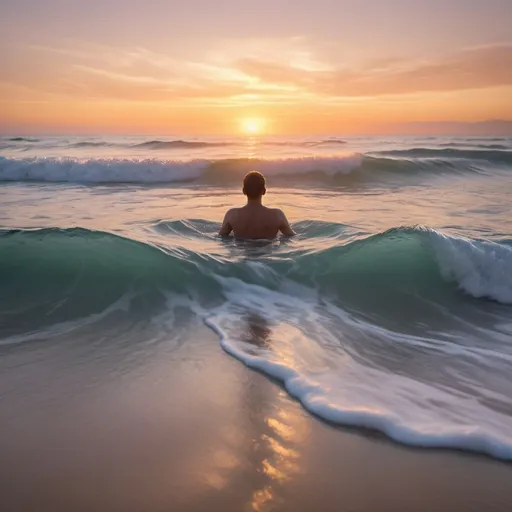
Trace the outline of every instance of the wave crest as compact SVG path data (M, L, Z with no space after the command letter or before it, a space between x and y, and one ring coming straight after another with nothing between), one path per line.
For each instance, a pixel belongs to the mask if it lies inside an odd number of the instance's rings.
M0 232L0 304L3 345L38 339L33 333L52 332L108 321L108 315L127 314L132 321L145 312L168 315L170 302L195 314L220 335L223 348L244 363L282 381L289 392L311 412L333 423L378 429L399 442L419 446L454 447L478 451L506 459L512 458L512 440L505 429L510 423L510 399L498 393L509 375L512 356L509 348L502 349L504 338L509 343L511 336L497 332L492 322L486 332L490 338L479 339L486 326L474 320L492 306L490 318L508 318L510 308L464 296L459 287L469 295L512 304L512 246L451 236L426 228L398 228L359 240L340 240L344 226L307 221L296 226L299 236L281 247L271 244L266 247L219 239L215 253L199 253L187 247L187 239L209 237L219 225L205 221L157 222L153 227L157 242L153 245L103 232L74 229L14 230ZM466 330L436 330L435 322L447 314L455 320L463 309L470 312L460 321ZM463 377L444 382L436 367ZM319 250L303 242L314 236L314 247L330 245ZM276 338L266 344L265 333ZM492 374L491 381L479 379Z
M63 276L88 273L89 277L80 283L92 292L95 288L100 296L103 286L110 287L113 281L124 291L135 283L146 288L165 286L174 291L183 291L189 286L201 286L205 280L211 283L212 274L229 275L235 271L249 281L259 282L261 276L255 274L247 258L254 257L269 269L269 274L293 280L303 285L333 293L344 300L354 298L367 300L381 298L380 306L384 307L391 295L417 294L441 301L442 295L458 293L451 282L474 298L488 298L504 304L512 304L512 246L507 243L473 240L445 234L429 228L396 228L383 233L356 240L343 239L344 225L304 221L295 225L299 237L277 249L271 244L266 251L260 247L255 253L253 245L237 242L234 247L225 246L226 242L219 239L216 254L199 254L192 249L196 244L192 243L189 250L186 241L190 238L217 238L218 224L200 220L158 222L153 228L160 237L158 245L151 245L112 234L82 229L56 229L0 231L0 275L2 283L27 286L33 291L54 289ZM305 242L311 237L330 241L328 247L317 250ZM241 259L228 260L218 254L227 249L232 257L238 253ZM273 286L273 279L266 284Z
M134 145L135 148L155 150L174 149L196 149L212 147L225 147L233 145L231 142L215 142L197 141L175 140L170 141L154 140Z
M418 158L447 160L448 159L457 159L474 160L478 161L482 160L498 164L512 164L512 150L502 150L480 149L465 149L445 148L441 149L427 148L412 148L401 150L393 150L377 152L374 154L385 156L408 158Z
M218 183L237 183L242 175L255 168L271 176L302 176L320 180L324 177L340 174L349 174L361 167L362 155L348 155L330 158L316 157L272 159L252 159L248 158L213 160L200 159L188 161L180 161L153 159L89 159L67 158L35 158L17 159L0 157L0 181L31 181L54 182L93 183L167 183L193 181L197 180L213 184Z

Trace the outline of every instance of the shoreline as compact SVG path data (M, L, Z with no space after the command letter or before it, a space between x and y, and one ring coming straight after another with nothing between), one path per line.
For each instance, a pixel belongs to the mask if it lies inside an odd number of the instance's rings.
M119 365L112 353L95 350L94 368L64 367L69 358L61 342L47 348L32 345L25 350L5 354L0 363L0 387L7 392L0 399L2 410L7 412L0 444L0 504L4 510L48 512L66 511L135 512L237 510L321 511L350 510L366 511L381 510L449 511L460 510L508 511L512 502L512 465L486 456L453 450L410 448L395 443L382 434L360 429L333 426L309 414L298 401L290 397L283 387L224 353L215 334L201 324L187 331L187 342L173 348L160 342L123 373L112 373ZM52 381L42 379L57 375L53 369L61 367L61 375ZM12 392L24 383L24 397ZM67 349L74 356L78 345Z

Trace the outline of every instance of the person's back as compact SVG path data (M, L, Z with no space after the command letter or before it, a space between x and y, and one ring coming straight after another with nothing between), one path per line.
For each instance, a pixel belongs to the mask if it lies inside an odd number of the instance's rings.
M265 178L258 172L252 171L244 178L243 185L243 192L247 197L247 205L240 208L233 208L227 212L219 234L225 236L229 235L233 231L236 238L257 239L270 239L276 237L280 231L287 236L292 236L296 233L291 228L285 215L281 210L277 209L268 208L262 205L262 197L266 194Z

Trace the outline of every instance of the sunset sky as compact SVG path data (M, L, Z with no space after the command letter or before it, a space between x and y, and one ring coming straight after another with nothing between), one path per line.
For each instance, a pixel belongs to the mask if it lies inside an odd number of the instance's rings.
M240 133L247 130L268 133L375 133L456 129L441 122L469 123L493 119L512 120L512 0L248 0L7 0L0 9L0 130L5 133Z

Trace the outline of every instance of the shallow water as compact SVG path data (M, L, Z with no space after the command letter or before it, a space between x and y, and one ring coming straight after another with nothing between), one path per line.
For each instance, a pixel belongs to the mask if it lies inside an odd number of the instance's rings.
M53 351L69 352L69 367L80 366L85 383L88 376L98 379L98 360L119 360L116 374L105 375L108 389L133 368L142 367L152 347L195 344L188 334L197 321L214 330L224 350L238 359L278 380L312 413L337 424L376 428L398 442L419 446L463 448L506 459L512 458L512 239L510 197L512 190L512 140L508 138L393 138L327 138L263 139L121 138L0 140L0 189L0 349L6 358L37 348L40 361L20 370L5 392L11 405L24 393L23 376L42 369ZM226 209L241 202L239 178L252 167L267 173L269 190L265 204L284 208L299 236L261 245L219 239L216 234Z

